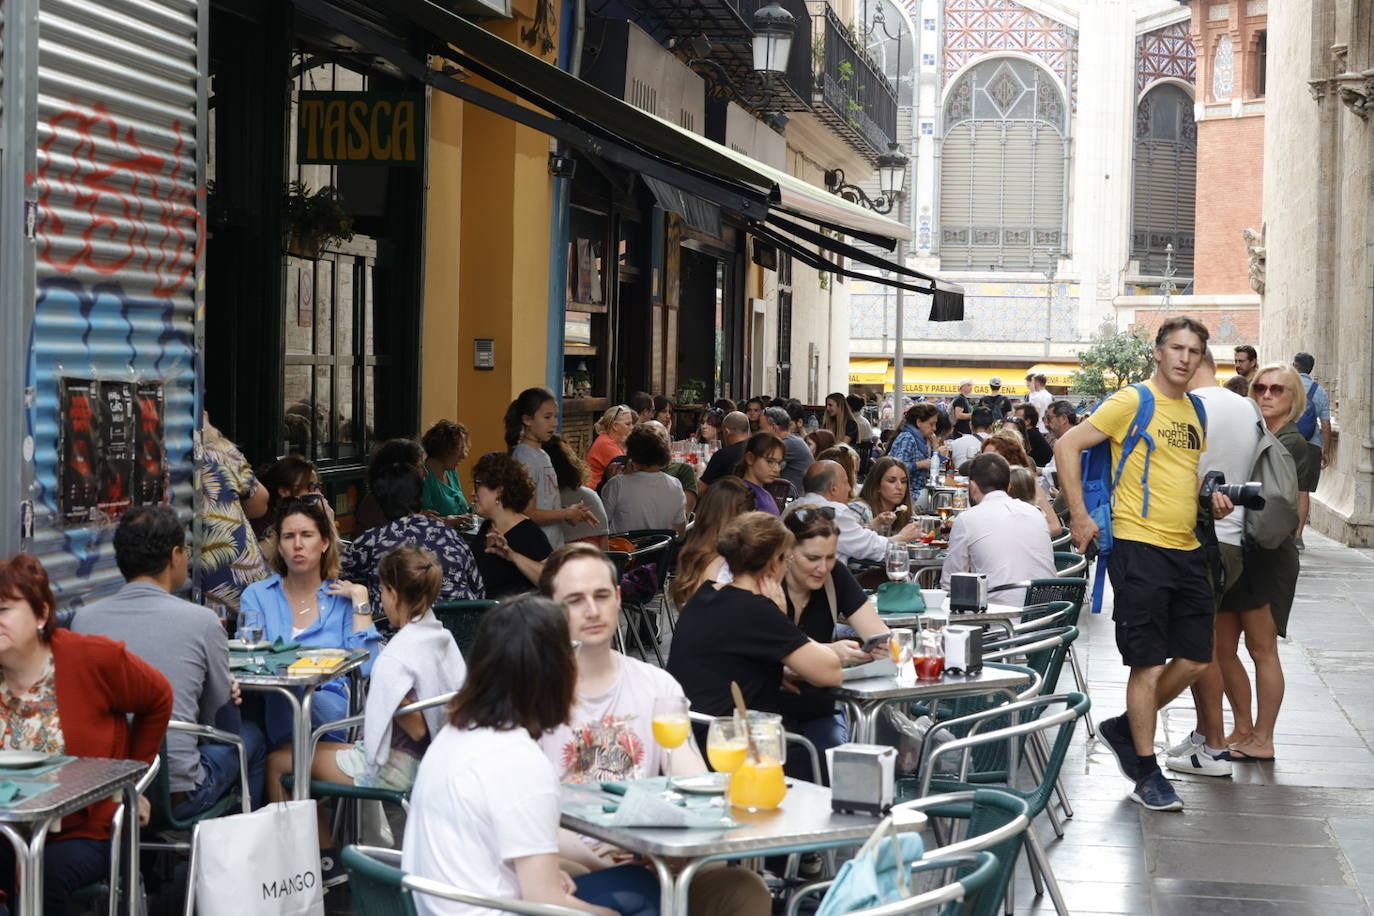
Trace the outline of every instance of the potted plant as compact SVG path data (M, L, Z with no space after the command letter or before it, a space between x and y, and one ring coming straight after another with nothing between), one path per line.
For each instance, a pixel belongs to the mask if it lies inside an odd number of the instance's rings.
M694 405L703 403L706 388L706 384L703 380L687 379L679 382L677 401L679 405Z
M326 185L312 193L304 182L292 181L286 186L283 197L283 224L288 252L299 257L317 258L321 249L331 243L350 241L353 237L352 220L346 209L342 195L335 187Z

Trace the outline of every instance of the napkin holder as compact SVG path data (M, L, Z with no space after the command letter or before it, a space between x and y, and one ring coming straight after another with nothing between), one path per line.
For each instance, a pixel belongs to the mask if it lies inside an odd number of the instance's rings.
M896 750L890 746L850 743L826 749L826 758L831 780L832 809L836 812L861 813L877 816L886 815L893 804L895 775Z
M950 625L945 627L944 632L945 672L967 675L975 674L983 669L981 628L975 626L963 625Z
M948 600L951 611L978 612L986 611L988 604L988 583L986 573L953 573L950 578Z

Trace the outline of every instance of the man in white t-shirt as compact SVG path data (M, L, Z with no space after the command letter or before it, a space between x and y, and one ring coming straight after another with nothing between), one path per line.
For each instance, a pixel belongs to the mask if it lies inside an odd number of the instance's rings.
M564 545L547 559L539 584L540 593L560 603L567 613L571 637L578 646L576 698L568 724L544 735L539 744L564 783L628 780L660 775L664 762L652 728L655 697L685 697L680 684L666 671L616 652L611 645L619 623L620 597L614 566L602 552L586 543ZM763 879L747 869L721 866L703 869L690 884L689 912L706 916L769 916L772 900ZM631 857L623 851L563 829L560 835L560 854L566 864L594 871L619 864ZM705 773L706 767L691 739L672 751L671 775L683 776Z
M1037 427L1042 434L1049 433L1046 424L1046 414L1050 404L1053 400L1053 396L1047 389L1047 376L1042 373L1028 373L1026 377L1028 392L1027 401L1035 407L1038 415Z
M982 406L974 410L970 422L973 431L950 441L951 466L957 471L981 452L983 442L989 437L993 416L991 411Z
M1206 451L1200 456L1198 474L1203 475L1220 470L1229 484L1247 482L1260 440L1260 416L1254 402L1222 387L1216 378L1214 358L1204 349L1201 363L1188 386L1190 392L1202 399L1207 414ZM1221 756L1228 745L1222 713L1223 676L1215 659L1192 686L1198 718L1195 730L1167 750L1165 766L1176 771L1222 777L1231 775L1232 763ZM1214 522L1225 583L1223 591L1216 595L1218 608L1227 589L1240 579L1243 567L1242 541L1245 510L1238 505L1230 514Z

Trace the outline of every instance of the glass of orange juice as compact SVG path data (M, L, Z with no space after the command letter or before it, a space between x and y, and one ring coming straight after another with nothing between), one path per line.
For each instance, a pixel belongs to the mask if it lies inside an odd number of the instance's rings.
M718 772L732 774L738 770L744 762L747 754L747 744L742 725L739 719L734 716L713 718L708 730L707 745L707 758L712 768Z
M742 761L731 777L728 797L733 805L753 811L776 809L787 793L782 767L785 761L785 739L781 715L750 711L749 716L749 737L752 741L752 748L747 745Z
M672 750L684 744L690 735L691 725L688 713L689 705L686 696L678 696L660 696L655 698L653 710L652 729L654 737L658 744L665 749L665 759L663 763L663 770L671 779L672 769Z

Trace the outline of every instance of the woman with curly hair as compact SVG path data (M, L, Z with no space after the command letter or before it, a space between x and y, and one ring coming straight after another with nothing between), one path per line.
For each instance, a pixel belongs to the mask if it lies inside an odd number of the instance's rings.
M425 454L425 471L422 509L435 513L449 525L459 525L472 509L462 489L456 469L459 463L467 457L470 447L469 432L463 424L444 419L436 422L421 438Z
M486 545L478 555L478 566L486 587L486 597L493 599L532 590L537 583L545 560L553 550L543 530L527 513L534 494L534 486L523 464L511 456L497 452L484 455L473 470L474 510L486 520L478 531L478 543Z

